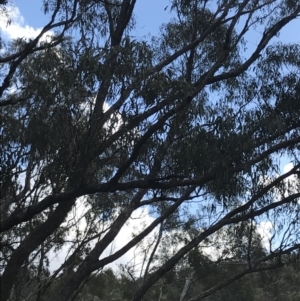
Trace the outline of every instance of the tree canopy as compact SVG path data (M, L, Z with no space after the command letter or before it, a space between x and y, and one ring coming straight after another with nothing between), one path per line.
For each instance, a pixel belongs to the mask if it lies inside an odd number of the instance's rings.
M34 39L20 38L8 41L2 38L0 47L1 167L1 300L74 300L89 287L85 284L100 282L99 297L112 298L101 287L111 281L119 290L115 296L128 300L201 300L224 288L228 299L235 300L226 287L247 275L280 268L288 275L291 260L299 263L300 165L300 45L298 40L286 44L280 41L280 30L300 17L300 5L298 0L172 0L166 8L172 16L169 22L161 25L159 35L140 38L135 35L136 17L135 10L136 0L47 0L40 3L50 20ZM107 254L107 250L134 215L141 212L140 227L132 231L132 236L122 247ZM108 267L133 248L140 252L140 265L124 266L119 278ZM66 254L59 268L51 270L50 256L63 250ZM165 296L162 287L182 280L175 297L169 292ZM266 224L270 225L268 239L262 237L260 230ZM0 1L0 13L9 13L7 1ZM249 33L260 34L255 44L249 41ZM201 281L197 290L190 290L190 281ZM282 162L289 163L291 168L282 172ZM252 283L262 289L257 274ZM211 280L212 270L220 276ZM229 262L238 264L238 268L230 268ZM128 290L127 295L120 295L125 286Z

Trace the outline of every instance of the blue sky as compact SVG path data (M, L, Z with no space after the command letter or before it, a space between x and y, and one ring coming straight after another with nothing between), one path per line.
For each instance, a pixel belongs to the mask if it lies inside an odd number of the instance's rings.
M170 19L169 8L165 10L166 5L170 7L170 0L138 0L135 9L135 13L138 18L138 23L135 31L137 35L145 35L149 33L155 35L158 31L160 24L166 22ZM49 19L48 16L45 16L42 11L42 0L32 0L28 1L20 0L14 0L13 2L19 9L27 24L35 28L43 27ZM294 21L284 28L281 33L279 39L283 42L291 42L296 40L300 41L300 19ZM256 43L258 38L253 31L249 37L250 42Z
M144 36L148 34L155 35L158 33L160 25L169 21L171 17L169 9L170 5L170 0L138 0L134 11L137 18L137 25L134 34L139 37ZM45 15L42 11L42 0L32 0L28 1L20 0L13 0L13 2L18 8L23 19L23 26L27 25L35 29L42 28L49 20L50 15ZM289 24L281 31L280 36L276 39L285 43L299 41L300 39L300 19L298 19ZM247 36L249 44L249 50L251 50L251 45L256 46L258 42L261 33L258 31L252 30ZM15 21L21 21L21 18ZM164 9L168 6L168 9Z
M148 34L150 31L153 35L157 33L161 23L166 22L170 19L169 9L165 10L163 9L169 4L169 0L141 0L137 2L135 9L135 13L138 18L138 23L135 32L138 36L142 36ZM20 0L14 0L14 2L19 9L21 14L24 18L26 23L35 28L39 28L44 26L49 20L49 17L44 15L41 8L42 4L42 0L32 0L28 1Z

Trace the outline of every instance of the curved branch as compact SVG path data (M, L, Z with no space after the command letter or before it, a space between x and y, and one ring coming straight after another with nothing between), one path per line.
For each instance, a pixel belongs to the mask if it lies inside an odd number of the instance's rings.
M34 250L46 240L61 224L65 219L68 214L75 203L76 199L72 199L67 202L61 203L56 209L53 214L49 216L47 220L42 224L36 228L32 230L30 234L24 239L19 246L14 252L11 257L3 273L0 278L1 284L1 300L5 301L9 298L10 292L13 286L20 269L24 262Z
M252 268L249 268L223 281L219 283L213 287L203 292L202 293L191 298L187 301L198 301L203 299L211 295L217 291L231 284L237 280L249 274L273 269L280 268L284 266L285 265L281 264L266 266L259 267L261 264L269 260L282 256L282 255L291 253L291 252L300 248L300 244L296 244L288 249L275 253L273 253L268 256L264 258Z
M264 213L288 203L295 199L300 197L300 193L297 193L286 198L281 201L273 203L259 210L255 211L251 211L250 213L239 216L240 217L225 219L226 216L196 237L189 243L183 247L171 258L162 266L156 270L140 288L136 293L132 301L138 301L142 299L142 298L152 285L160 278L174 267L178 261L182 258L191 250L195 247L202 241L206 238L214 233L226 225L232 224L247 220L261 215Z

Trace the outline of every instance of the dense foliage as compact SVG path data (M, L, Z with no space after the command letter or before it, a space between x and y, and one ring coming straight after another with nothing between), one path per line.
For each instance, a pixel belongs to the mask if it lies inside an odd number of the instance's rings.
M204 296L203 292L207 292L208 297L205 300L211 301L216 300L222 300L241 301L239 300L252 301L277 300L282 301L289 300L298 301L300 296L299 287L300 275L299 262L295 265L287 262L285 267L278 269L258 272L236 280L236 281L211 295L209 289L214 286L233 275L241 272L245 267L245 263L231 262L216 263L205 264L200 261L199 269L193 267L194 273L189 269L182 269L178 270L174 273L167 274L159 280L160 281L147 292L145 300L198 300L193 298L201 294ZM82 291L75 300L92 300L96 301L103 300L131 300L134 292L139 285L139 279L133 279L126 273L117 274L109 269L102 272L97 275L93 275L87 282Z
M274 286L279 273L293 276L294 281L282 280L282 287L290 285L290 301L299 298L293 286L300 273L291 263L299 264L300 164L300 87L299 40L285 45L278 37L281 30L300 16L300 3L296 0L172 0L167 8L172 15L170 21L162 25L158 36L135 38L135 0L47 0L40 4L51 19L35 39L1 40L0 74L1 138L1 300L78 300L89 290L95 290L91 294L105 299L122 298L126 300L200 300L204 298L231 300L267 300L271 291L263 286ZM132 230L132 237L117 250L107 251L133 216L140 219L138 228ZM131 250L138 252L134 263L120 266L119 273L106 268ZM51 269L51 256L61 253L65 254L60 268ZM255 46L247 40L253 32L260 35ZM265 225L270 226L267 239L260 234ZM281 167L290 162L291 168L282 174ZM117 288L107 292L108 282ZM11 5L2 1L1 6Z

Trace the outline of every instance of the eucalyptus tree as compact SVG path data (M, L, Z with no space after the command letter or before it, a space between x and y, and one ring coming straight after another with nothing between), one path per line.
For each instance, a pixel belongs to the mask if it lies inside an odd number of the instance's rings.
M43 1L44 12L51 14L51 19L34 40L16 39L7 44L1 54L1 132L2 136L1 165L1 301L23 294L19 287L22 268L34 282L32 294L41 301L51 290L51 299L70 300L75 298L89 277L149 238L155 230L161 229L146 258L143 280L135 288L133 300L141 300L149 289L193 250L234 225L238 228L249 225L245 259L248 265L243 271L195 296L191 300L202 299L246 274L282 266L271 260L299 249L299 164L300 120L299 43L284 44L277 41L280 31L300 16L300 6L297 0L229 0L211 1L207 0L171 1L169 6L173 17L168 23L162 25L159 35L149 38L134 37L136 0L71 0ZM121 248L107 256L105 252L133 215L144 208L151 214L152 222L144 226ZM267 252L258 257L251 253L255 229L267 221L273 225ZM176 238L179 231L185 238L174 252L166 254L164 262L159 266L152 260L164 234ZM57 270L49 272L49 259L52 253L67 248L65 260ZM294 164L290 170L280 175L279 165L281 156ZM255 46L246 39L255 31L260 33ZM40 37L51 31L50 40L42 42Z

